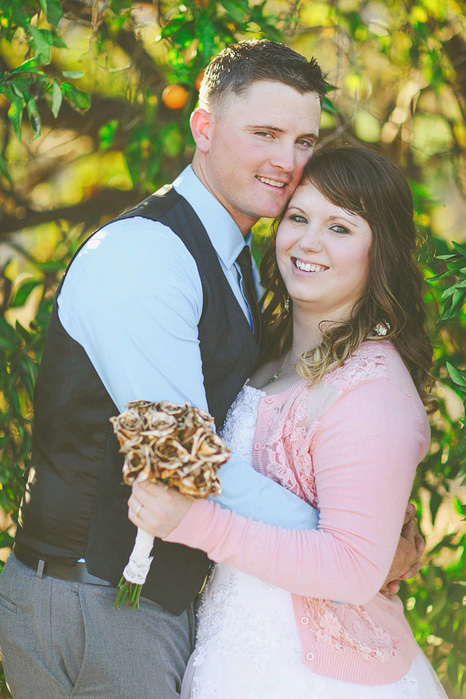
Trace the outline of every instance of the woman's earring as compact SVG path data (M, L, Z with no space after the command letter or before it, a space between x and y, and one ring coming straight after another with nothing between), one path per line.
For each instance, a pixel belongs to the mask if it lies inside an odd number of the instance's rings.
M386 336L391 329L391 327L388 321L384 320L380 322L374 327L374 332L379 336Z
M289 295L287 295L285 296L284 307L285 313L288 314L290 310L290 299Z

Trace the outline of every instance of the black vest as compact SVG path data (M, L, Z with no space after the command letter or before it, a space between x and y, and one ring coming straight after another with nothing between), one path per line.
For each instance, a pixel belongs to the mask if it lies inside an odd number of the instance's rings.
M35 421L32 464L19 518L17 541L29 547L41 558L73 565L79 558L85 558L90 572L117 585L135 541L136 528L127 519L127 502L131 488L122 484L122 457L109 418L119 413L82 346L71 338L60 323L55 300L35 391ZM198 325L204 380L209 409L218 427L222 425L229 407L257 362L259 351L248 323L226 279L208 235L192 207L171 187L164 188L115 220L139 216L164 223L178 235L196 262L203 288L203 313ZM156 539L152 567L142 593L174 614L180 614L198 593L209 567L208 559L203 552ZM134 398L148 399L143 395Z

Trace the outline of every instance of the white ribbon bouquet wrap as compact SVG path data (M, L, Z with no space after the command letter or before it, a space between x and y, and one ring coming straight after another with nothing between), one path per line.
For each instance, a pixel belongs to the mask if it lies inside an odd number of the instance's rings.
M120 445L120 451L124 453L123 481L129 485L136 481L146 480L162 483L192 497L206 498L210 495L219 496L221 488L217 472L221 465L229 459L230 453L224 442L214 431L214 420L210 414L187 403L180 405L165 401L156 403L141 400L128 403L124 412L110 419ZM138 528L135 544L119 585L119 591L114 607L119 608L126 600L132 609L138 608L141 589L147 577L153 559L150 555L155 539L146 532Z

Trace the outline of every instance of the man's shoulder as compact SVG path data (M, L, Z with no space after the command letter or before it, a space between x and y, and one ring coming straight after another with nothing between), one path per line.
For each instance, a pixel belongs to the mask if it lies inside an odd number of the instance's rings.
M96 297L102 298L119 293L142 290L150 291L155 286L194 286L196 292L200 284L196 262L177 235L168 227L158 222L139 217L111 222L92 234L69 267L60 295L63 304L67 298Z
M191 258L190 254L178 235L166 224L139 215L124 219L117 219L106 224L91 235L87 240L76 257L72 266L79 263L111 265L116 259L123 257L128 263L133 260L141 258L142 263L151 257L152 263L166 256L181 256L182 260Z

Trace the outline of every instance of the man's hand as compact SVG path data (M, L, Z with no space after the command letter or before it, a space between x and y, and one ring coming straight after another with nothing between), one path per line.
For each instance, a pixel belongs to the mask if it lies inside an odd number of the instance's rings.
M421 555L425 547L425 541L419 533L416 521L414 519L416 511L416 506L410 503L407 508L399 542L391 567L381 592L385 594L396 594L400 588L400 581L414 577L419 571L421 567Z
M193 498L181 494L172 488L144 481L140 483L134 483L132 487L132 494L128 501L128 516L131 522L155 537L163 538L169 535L180 523L191 507Z

